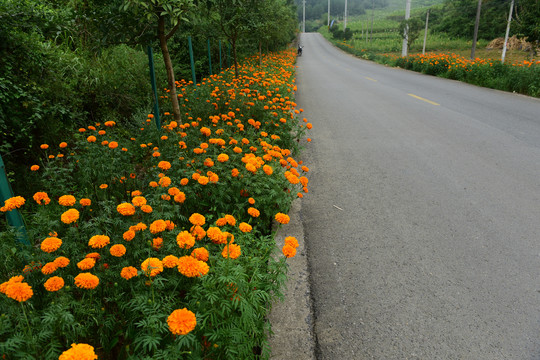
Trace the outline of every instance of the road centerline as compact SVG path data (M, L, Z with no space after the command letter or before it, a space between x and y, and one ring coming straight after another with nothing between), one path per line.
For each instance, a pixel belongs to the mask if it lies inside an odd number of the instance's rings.
M440 104L424 98L411 93L408 93L408 95L414 98L428 103L435 106L440 106Z

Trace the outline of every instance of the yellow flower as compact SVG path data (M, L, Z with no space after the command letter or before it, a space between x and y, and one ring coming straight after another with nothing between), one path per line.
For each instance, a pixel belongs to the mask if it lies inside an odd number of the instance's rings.
M40 246L42 251L49 253L51 253L59 249L62 244L62 240L56 237L49 237L45 239L44 239L41 244Z
M93 347L87 344L77 344L73 343L71 348L63 352L57 360L94 360L99 358L95 353Z
M44 284L45 289L50 292L54 292L59 290L64 286L64 282L63 278L58 276L54 276L54 277L49 278Z
M171 313L167 319L167 323L171 332L176 335L185 335L192 331L196 326L197 323L195 314L185 308L175 310Z
M90 273L81 273L74 278L75 284L78 287L84 289L93 289L97 287L99 283L99 278L96 276Z
M61 215L61 221L66 224L70 224L78 220L80 215L78 210L72 208L68 210Z

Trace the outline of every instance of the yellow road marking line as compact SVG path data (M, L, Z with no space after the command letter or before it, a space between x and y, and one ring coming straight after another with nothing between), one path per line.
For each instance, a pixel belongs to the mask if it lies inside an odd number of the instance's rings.
M365 79L375 82L379 81L377 80L369 77L365 77Z
M408 95L419 100L421 100L430 104L437 106L441 105L437 103L432 101L418 96L410 93Z

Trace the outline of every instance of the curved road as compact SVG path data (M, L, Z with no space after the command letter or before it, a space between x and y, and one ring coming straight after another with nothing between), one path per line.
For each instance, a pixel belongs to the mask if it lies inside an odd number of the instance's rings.
M540 100L482 88L379 65L353 57L333 47L318 34L308 34L301 37L304 52L298 63L296 100L313 126L310 135L313 140L303 154L305 164L310 167L310 193L303 199L302 212L315 313L315 331L318 359L475 359L540 359Z

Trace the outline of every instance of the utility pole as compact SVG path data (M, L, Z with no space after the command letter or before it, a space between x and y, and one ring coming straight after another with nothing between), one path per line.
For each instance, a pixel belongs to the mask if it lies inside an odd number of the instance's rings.
M303 17L302 28L302 32L305 33L305 6L306 0L303 0Z
M425 32L424 36L423 49L422 53L423 55L425 54L426 44L427 39L428 27L429 17L430 9L427 10L426 19Z
M330 0L328 0L328 13L327 26L330 27Z
M372 13L371 22L371 26L370 43L372 40L373 29L374 15L374 0L372 0ZM366 41L367 39L367 32L366 34Z
M343 31L345 31L347 23L347 0L345 0L344 15L344 26Z
M475 58L476 42L477 44L478 32L479 25L481 10L482 0L478 0L478 4L476 18L474 31L474 35L471 53L471 60L474 60Z
M404 30L404 36L402 48L402 57L408 56L407 55L408 47L408 38L409 26L407 23ZM405 21L407 22L409 20L410 16L410 12L411 0L407 0L406 5Z
M509 14L506 31L504 44L503 49L501 62L504 63L505 59L506 52L507 48L507 44L509 35L510 25L511 25L512 13L514 5L514 0L512 0L511 3Z

